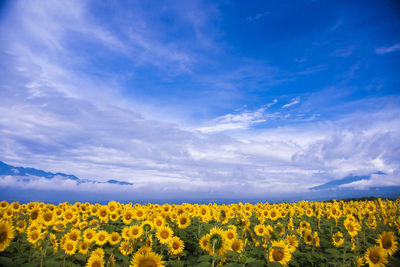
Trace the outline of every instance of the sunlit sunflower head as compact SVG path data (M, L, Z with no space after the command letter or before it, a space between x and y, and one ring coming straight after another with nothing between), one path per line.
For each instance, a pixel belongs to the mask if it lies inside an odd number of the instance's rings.
M191 223L190 217L185 214L182 214L178 216L176 220L177 224L180 229L184 229L188 227Z
M391 256L398 250L397 243L398 243L395 238L395 236L393 232L383 232L380 236L379 234L379 238L376 240L380 247L383 248L388 255Z
M123 224L129 225L132 221L134 217L134 215L132 209L128 208L123 212L122 218L123 222L125 223Z
M225 231L227 239L230 240L232 240L236 238L237 236L237 234L236 229L233 229L231 228Z
M154 220L154 226L157 228L161 227L165 225L165 219L161 216L157 216Z
M89 228L84 231L83 236L84 240L90 243L91 243L95 240L96 236L96 235L95 231L91 228Z
M71 229L71 231L67 234L67 238L75 242L78 242L81 238L81 232L77 229Z
M71 255L75 254L77 246L77 242L70 240L66 239L63 245L63 248L66 254Z
M332 237L332 242L335 247L339 247L344 243L343 234L340 232L335 233Z
M31 230L33 231L28 231L27 234L27 239L30 243L34 245L37 242L41 239L41 232L38 230Z
M39 219L41 223L47 226L53 225L56 222L57 218L57 217L53 211L47 210L45 211L43 211L40 215L40 219Z
M298 246L299 245L298 243L298 239L296 235L294 234L290 234L292 235L287 235L286 239L289 246L289 248L290 252L294 252Z
M272 245L270 250L269 251L269 260L272 262L277 262L285 266L290 262L292 256L288 247L285 241L283 240L279 240L281 241L272 241Z
M262 236L266 235L266 233L265 226L261 224L256 225L254 227L254 231L257 236Z
M272 208L269 213L269 218L274 221L278 219L280 215L279 211L275 208Z
M210 251L209 242L210 235L208 234L200 238L199 243L200 247L204 250L208 252Z
M313 236L311 232L312 231L307 230L305 232L304 230L304 235L303 237L305 244L312 245L313 243Z
M89 250L90 246L90 243L89 243L85 241L81 241L78 245L78 252L82 254L87 254Z
M173 232L169 227L165 226L163 227L158 228L156 235L157 239L159 240L161 244L168 244L170 241L173 235Z
M143 233L143 228L138 225L133 225L129 227L129 234L130 238L134 239L133 240L137 239L141 237Z
M175 237L172 238L170 244L169 242L169 247L171 254L176 255L182 252L184 248L184 243L180 238L175 236Z
M364 258L367 264L369 264L370 267L384 267L387 262L388 264L387 256L383 248L376 246L368 248L365 254Z
M0 252L5 250L9 245L11 241L14 237L14 229L11 223L7 220L1 220L0 223Z
M121 238L120 234L116 232L112 232L114 233L109 234L108 238L108 242L112 245L115 245L120 242Z
M75 212L71 209L68 209L64 211L64 213L63 217L66 222L72 222L76 217L76 216Z
M97 214L98 218L103 222L108 222L109 215L109 211L108 206L102 206L98 209Z
M131 262L130 267L164 267L164 261L162 261L162 256L157 254L153 252L151 252L147 254L136 253L132 259Z
M110 220L115 222L116 221L120 218L120 214L116 211L112 212L110 212L109 216Z
M104 261L102 256L96 253L92 253L87 262L86 267L104 267Z
M106 231L102 230L96 233L96 237L95 240L96 244L101 246L105 244L106 242L107 244L108 238L108 233Z
M242 240L235 238L231 241L230 250L234 251L238 253L241 253L243 249L243 244Z

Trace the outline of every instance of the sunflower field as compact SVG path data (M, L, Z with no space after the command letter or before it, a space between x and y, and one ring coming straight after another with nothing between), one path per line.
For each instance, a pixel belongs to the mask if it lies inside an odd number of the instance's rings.
M400 266L397 241L400 230L400 200L377 199L372 201L354 201L308 202L269 204L270 203L217 205L183 204L179 205L137 204L122 204L111 200L107 205L84 203L62 203L57 205L35 202L21 204L17 202L9 203L5 201L0 202L0 266L88 266L92 267L109 266L121 266L148 267L169 266L173 267L190 266L204 267L209 266L253 267L260 266Z

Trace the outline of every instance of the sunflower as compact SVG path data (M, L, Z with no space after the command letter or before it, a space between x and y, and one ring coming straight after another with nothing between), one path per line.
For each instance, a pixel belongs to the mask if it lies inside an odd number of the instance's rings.
M312 231L307 230L304 232L304 236L303 236L305 244L312 245L313 241L313 236L311 232Z
M76 242L80 241L81 237L81 232L77 229L72 229L67 235L67 239L71 240L75 242Z
M1 201L0 204L0 209L6 209L9 205L10 204L6 201Z
M335 247L339 247L344 243L343 234L340 232L335 233L332 237L332 242Z
M346 229L351 237L355 237L361 229L361 225L356 221L351 219L351 217L349 217L344 221L344 225Z
M230 250L231 249L233 251L238 252L236 253L241 253L243 249L243 244L242 240L234 238L231 242Z
M157 228L161 227L165 225L165 219L161 216L157 216L154 220L154 224L156 228Z
M85 241L81 241L78 245L78 252L82 254L87 254L89 250L90 246L90 243L89 243Z
M288 247L285 241L281 240L279 241L272 241L272 246L270 250L269 251L269 260L272 262L277 262L285 266L290 262L292 256Z
M63 247L63 248L66 254L71 255L75 254L76 249L77 247L77 243L75 241L69 240L68 239L64 242Z
M380 247L383 248L388 255L391 256L398 250L397 243L398 243L395 239L394 233L392 232L383 232L380 236L379 234L379 238L376 240Z
M279 212L276 208L272 208L269 213L269 219L272 219L270 220L276 221L279 217L280 213Z
M162 245L163 244L168 244L172 238L173 232L169 227L165 226L164 227L160 227L157 231L156 236Z
M169 246L171 254L176 255L182 252L184 248L184 242L178 237L174 236L169 244Z
M292 234L293 235L288 235L286 236L287 244L288 242L290 252L294 252L298 246L299 244L298 245L298 240L296 235Z
M372 247L369 247L364 256L366 263L368 263L370 267L384 267L387 262L388 264L387 256L384 249L380 247L376 246Z
M93 252L89 258L87 263L86 266L87 267L104 267L104 261L102 256L98 254Z
M120 216L120 214L118 212L114 211L115 212L110 212L109 216L112 222L113 220L114 222L118 220Z
M71 222L75 220L76 216L75 212L71 209L68 209L64 211L64 215L63 217L66 222Z
M108 241L111 245L115 245L120 242L121 238L120 234L116 232L111 233L108 237Z
M103 222L106 223L108 222L109 215L109 211L108 206L102 206L98 209L97 214L98 218Z
M133 226L129 227L129 234L130 238L134 239L133 240L137 239L141 237L143 233L143 231L141 227L137 225L131 225Z
M164 267L164 261L162 261L162 256L157 254L153 252L150 252L146 254L136 253L133 258L132 258L130 267Z
M47 226L53 225L57 218L53 211L46 210L46 211L41 213L39 219L41 223Z
M132 251L130 247L130 242L128 241L123 241L120 243L119 250L120 251L122 255L127 255L131 254Z
M266 230L264 225L260 224L259 224L255 226L254 227L254 232L255 232L257 236L264 236L266 234Z
M108 238L108 233L106 231L102 230L96 233L96 237L95 240L96 244L101 246L105 244L106 242L107 244Z
M28 231L27 234L27 239L30 243L34 245L41 237L41 232L38 230L31 230L33 231Z
M91 243L95 240L96 236L96 234L94 230L91 228L89 228L85 230L83 234L83 237L85 241Z
M122 219L124 223L124 224L128 225L132 222L133 218L134 214L133 216L133 211L130 209L126 209L128 210L125 210L123 214Z
M229 229L225 231L227 239L230 240L234 240L237 236L237 234L236 229L231 229L233 228Z
M11 241L14 237L14 230L12 225L9 221L5 220L1 220L3 221L0 221L0 252L5 250L9 245Z
M208 252L210 252L210 247L208 246L209 242L210 235L208 234L204 236L199 240L199 244L202 249Z
M179 215L176 220L179 228L182 229L184 229L188 227L191 223L190 217L184 214L180 215Z

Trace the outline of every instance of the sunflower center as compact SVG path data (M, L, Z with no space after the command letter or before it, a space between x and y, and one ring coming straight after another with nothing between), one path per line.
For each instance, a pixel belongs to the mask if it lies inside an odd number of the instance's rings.
M375 264L379 262L380 261L380 257L378 253L371 253L369 257L372 263L373 262Z
M139 263L139 267L157 267L157 265L155 261L151 259L146 259L144 260Z
M161 234L161 236L164 240L165 239L169 237L169 235L167 231L163 231Z
M65 219L69 219L68 220L72 218L72 214L68 213L67 213L65 217L67 218Z
M232 245L233 252L234 251L238 251L240 249L240 245L239 242L234 242Z
M132 234L135 235L137 235L139 231L139 230L135 228L135 229L132 230Z
M67 250L73 250L73 245L72 244L68 244L67 246Z
M306 238L307 242L311 242L312 240L312 236L311 235L307 235Z
M128 220L132 219L131 218L131 216L132 215L129 214L125 215L125 218Z
M228 232L227 236L229 240L230 239L233 239L234 238L234 234L232 232Z
M33 240L34 240L38 239L39 235L37 233L33 233L31 236Z
M186 218L181 218L180 221L181 224L186 224L187 221Z
M52 220L52 214L49 213L44 215L44 219L47 223L48 222Z
M278 261L278 262L282 260L284 257L284 253L282 249L274 249L272 254L274 261Z
M107 212L105 211L103 211L100 213L101 217L105 217L107 214Z
M386 249L390 249L392 246L392 241L390 240L385 241L387 242L383 242L383 248Z
M0 232L0 243L3 243L7 238L7 233L6 232L2 232L1 234Z
M101 241L105 240L105 236L104 235L100 235L102 236L99 236L99 240Z
M176 249L180 248L179 247L179 244L176 242L173 243L173 248Z
M95 260L91 265L91 267L101 267L101 262L99 260Z

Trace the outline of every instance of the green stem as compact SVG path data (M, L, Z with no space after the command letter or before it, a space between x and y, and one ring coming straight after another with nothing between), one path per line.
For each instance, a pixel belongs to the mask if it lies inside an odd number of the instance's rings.
M215 245L217 240L213 240L213 245L212 250L213 248L212 252L213 250L213 259L211 267L214 267L215 265L215 258L216 260L215 253Z

